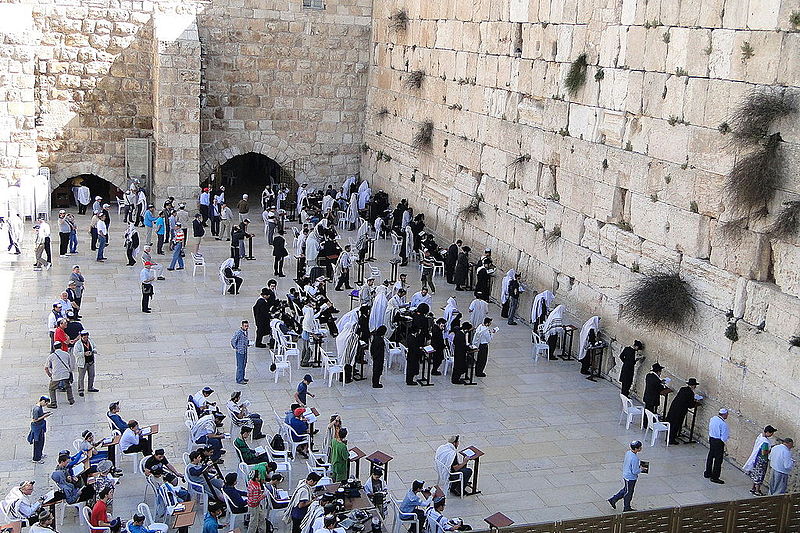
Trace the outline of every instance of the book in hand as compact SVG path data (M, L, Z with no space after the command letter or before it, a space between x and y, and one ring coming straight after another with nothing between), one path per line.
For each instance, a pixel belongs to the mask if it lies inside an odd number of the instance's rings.
M349 460L353 460L357 458L357 453L352 450L350 450L348 456Z
M649 468L650 462L648 461L640 461L640 466L642 475L643 474L648 474L649 472Z
M254 451L259 455L261 455L266 453L266 449L262 446L259 446L254 449Z
M151 434L152 432L152 427L148 426L144 428L142 428L141 435L142 436L147 436Z

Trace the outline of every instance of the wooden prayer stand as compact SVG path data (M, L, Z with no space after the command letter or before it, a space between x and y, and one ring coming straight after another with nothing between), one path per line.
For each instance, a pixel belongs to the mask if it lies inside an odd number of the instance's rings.
M364 452L357 447L354 447L349 450L348 461L348 465L347 472L349 478L349 473L350 463L355 463L355 475L356 479L360 479L360 460L367 456ZM355 454L352 458L350 455L351 454Z
M590 371L590 375L586 377L586 379L596 383L598 377L601 377L601 372L603 356L606 345L588 348L586 356L591 358Z
M471 486L471 491L467 492L467 487L464 487L464 495L473 495L481 493L481 492L478 488L479 462L484 453L474 446L469 446L460 452L464 457L471 461L474 461L474 467ZM465 450L471 450L474 455L469 456L464 453Z
M693 436L695 427L697 407L693 407L695 408L690 408L688 412L691 412L692 416L690 427L690 430L688 438L679 437L683 443L688 444L693 444L699 442L696 440L694 440Z
M388 482L388 463L394 458L381 451L376 451L365 458L372 463L380 466L383 468L384 476L384 480Z
M513 524L515 522L501 512L496 513L483 519L489 526L490 530L495 533L501 528L507 527Z
M419 385L424 386L432 386L435 384L431 382L431 376L432 366L431 359L434 349L430 346L426 346L421 349L422 358L421 375L420 379L416 380Z

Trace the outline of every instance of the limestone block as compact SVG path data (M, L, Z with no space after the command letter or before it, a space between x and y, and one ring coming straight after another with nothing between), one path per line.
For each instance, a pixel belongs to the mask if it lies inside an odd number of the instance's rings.
M722 26L729 29L747 29L748 27L747 21L748 17L748 8L749 0L727 0L725 4L724 15L722 18Z
M613 68L617 66L620 52L621 40L624 39L624 34L627 29L623 26L615 26L611 25L605 27L600 36L600 50L598 56L598 64L605 69ZM605 76L608 76L608 70L605 70Z
M689 138L690 136L690 127L682 124L677 124L670 126L666 120L653 120L649 131L648 150L648 156L678 164L684 163L687 158Z
M539 126L543 125L546 100L542 98L535 98L528 96L521 99L518 105L518 115L520 123L523 124L533 126Z
M800 297L800 247L781 241L775 241L772 246L772 250L774 263L774 276L775 282L782 291L788 294L796 297Z
M663 35L666 29L664 26L658 26L646 30L645 44L644 69L650 71L656 71L663 72L665 69L665 64L667 57L667 44L664 42Z
M715 78L728 78L731 72L731 66L733 61L739 61L734 56L734 44L736 32L728 29L718 29L711 32L711 53L709 56L709 76Z
M663 115L663 108L665 95L667 91L666 84L668 79L667 75L655 72L645 72L644 76L642 92L642 113L654 117L658 117Z
M702 170L721 174L725 174L732 168L735 158L729 147L728 140L717 131L706 128L700 128L690 127L688 150L689 154L688 163Z
M592 255L592 252L567 240L559 239L557 243L549 245L549 249L559 247L561 260L560 264L559 273L565 275L582 284L586 284L589 281L590 267L587 262ZM568 285L565 283L559 283L560 286ZM585 302L581 302L582 307Z
M581 246L595 252L600 252L600 230L604 227L604 223L590 217L586 217L584 220L584 228L582 237L579 243Z
M596 141L597 121L597 113L596 108L573 103L569 104L568 129L571 136L590 141Z
M625 66L631 69L640 70L644 68L645 48L647 37L645 28L642 26L632 26L627 29L625 36L621 43L619 58L619 67Z
M638 262L642 252L642 243L643 239L630 232L621 229L617 226L613 224L604 224L599 231L599 250L602 255L609 259L614 258L619 263L630 268L634 262Z
M696 26L716 28L722 27L722 15L725 10L724 8L725 0L708 0L701 3Z
M783 37L781 33L775 32L760 31L758 32L752 32L748 41L754 50L753 57L745 61L740 60L740 63L744 62L746 74L743 79L754 83L769 84L774 84L777 78L779 67L781 46ZM744 41L737 47L740 51Z
M768 236L764 234L743 230L739 235L733 236L726 234L716 223L712 235L712 251L710 259L712 264L750 279L758 281L765 281L769 273L771 249Z
M792 60L800 55L800 33L795 32L783 35L783 45L781 49L777 75L777 83L783 85L797 85L800 78L800 66L799 62Z
M752 281L747 281L744 293L744 313L743 318L747 323L757 326L763 322L767 323L764 330L786 340L793 336L800 334L800 300L793 296L786 294L778 287L772 283Z
M690 283L694 291L694 298L724 312L733 308L737 285L737 277L723 269L713 265L708 261L684 256L680 266L680 272L686 281Z
M580 245L583 238L585 225L586 216L579 212L568 208L564 208L561 221L561 234L562 238L575 244Z
M584 52L581 50L572 50L572 42L574 27L570 25L558 25L556 32L556 38L557 52L555 56L555 61L565 63L567 63L575 60L579 54Z

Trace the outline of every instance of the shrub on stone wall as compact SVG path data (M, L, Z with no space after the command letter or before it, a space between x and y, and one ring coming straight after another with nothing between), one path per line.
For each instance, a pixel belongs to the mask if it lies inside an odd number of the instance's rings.
M426 121L420 125L414 135L412 142L415 148L424 148L432 146L432 139L434 126L432 121Z
M761 142L757 148L738 160L730 172L725 184L724 193L731 211L736 216L757 219L763 218L768 214L767 206L781 182L782 172L782 160L780 150L780 144L782 140L779 133L774 133Z
M421 88L425 76L425 72L421 70L416 70L408 73L405 80L406 87L413 89L417 89Z
M769 135L771 127L775 121L795 111L795 100L792 94L785 89L772 87L756 89L750 92L739 107L735 110L728 123L732 130L734 138L739 143L745 145L754 144L759 142Z
M689 283L682 279L677 270L666 270L654 270L644 274L622 295L622 316L636 326L652 329L663 327L679 328L688 325L693 318L696 311L696 306Z
M773 238L780 239L784 239L797 232L800 227L800 201L790 201L784 203L782 208L773 222L767 229L768 234Z
M586 79L588 62L586 54L582 53L572 62L564 82L566 88L570 95L574 96L585 83Z
M409 19L408 14L405 8L394 10L389 17L391 30L392 29L397 32L406 31Z

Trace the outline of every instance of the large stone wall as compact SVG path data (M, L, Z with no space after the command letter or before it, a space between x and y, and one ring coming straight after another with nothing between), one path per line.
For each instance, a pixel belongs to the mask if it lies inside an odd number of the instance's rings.
M3 131L0 135L0 177L13 182L43 166L51 168L54 186L75 175L90 172L124 187L125 137L154 137L155 194L193 197L201 180L232 156L254 150L298 171L299 178L320 185L328 180L340 181L358 170L369 58L370 0L329 0L323 10L302 8L303 0L216 0L210 1L146 0L16 0L0 2L0 63L4 84L0 97Z
M647 342L647 365L659 359L676 382L695 376L707 398L698 418L699 428L722 405L733 410L730 454L739 461L746 459L758 429L771 422L785 435L800 435L800 361L788 338L800 334L800 241L796 234L784 241L770 240L764 230L783 200L799 198L800 113L778 123L787 173L766 220L751 225L734 238L719 229L726 216L721 190L727 173L740 155L719 128L747 93L758 84L797 86L800 79L800 37L789 19L798 2L777 0L697 1L444 0L440 2L376 0L373 17L373 40L362 174L395 198L407 197L415 209L426 214L428 226L445 238L462 237L476 249L489 245L500 266L520 270L530 289L523 309L530 310L530 297L538 290L552 289L578 325L594 313L601 316L614 353L637 337ZM677 268L694 289L698 311L692 327L648 332L634 329L620 319L620 295L638 278L657 265ZM563 82L573 60L585 52L589 65L585 84L571 96ZM435 126L430 147L414 147L414 135L427 120ZM738 317L738 343L724 337L728 309ZM399 7L407 10L406 29L393 28L391 17ZM425 72L419 89L409 83L411 71ZM639 394L643 390L643 370L638 379Z

